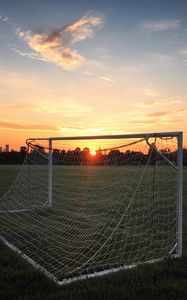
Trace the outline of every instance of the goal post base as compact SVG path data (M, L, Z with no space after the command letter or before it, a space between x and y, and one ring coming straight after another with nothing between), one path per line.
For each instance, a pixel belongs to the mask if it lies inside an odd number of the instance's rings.
M42 272L45 276L52 280L56 283L58 283L58 282L55 276L47 271L47 270L38 264L32 259L27 255L25 254L15 246L8 242L5 238L0 235L0 241L10 249L12 250L36 269L37 269Z
M156 263L162 261L164 258L153 259L145 262L132 264L128 265L124 265L119 267L108 269L101 271L95 272L90 274L82 275L66 279L60 280L58 280L55 276L50 273L44 268L35 262L28 256L26 255L16 247L14 246L1 236L0 235L0 240L9 248L19 255L30 264L35 268L42 272L45 276L54 281L57 285L61 286L70 284L75 282L84 280L98 277L107 275L121 271L125 270L129 270L138 267L139 265Z
M156 259L151 259L151 260L140 263L136 263L127 265L120 266L115 268L108 269L101 271L95 272L90 274L82 275L60 281L57 280L56 283L61 286L84 280L94 278L101 277L122 271L127 270L133 269L139 267L137 266L143 265L157 263L164 260L164 258L158 258Z
M26 255L16 247L10 243L4 238L0 235L0 241L4 244L10 249L12 250L36 269L37 269L56 284L59 286L63 286L71 284L75 282L82 281L89 279L106 276L109 275L122 271L134 269L138 267L143 265L150 264L158 263L170 257L171 258L179 258L180 256L176 254L172 254L171 251L167 257L159 258L157 258L142 262L138 263L134 263L117 267L115 268L111 268L104 270L88 274L76 276L74 277L61 280L59 280L52 274L40 265L38 264L28 256Z

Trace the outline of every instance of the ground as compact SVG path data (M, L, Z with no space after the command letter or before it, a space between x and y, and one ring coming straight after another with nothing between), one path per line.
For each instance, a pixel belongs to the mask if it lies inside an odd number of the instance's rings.
M117 273L100 278L90 279L85 281L79 282L63 287L59 287L49 280L42 274L27 263L12 251L2 244L0 246L0 299L26 299L74 299L78 300L89 299L105 299L130 299L128 300L143 299L145 300L150 299L186 299L187 297L187 237L187 223L185 219L187 211L187 188L184 183L184 215L183 238L183 257L178 259L168 259L162 262L152 265L143 265L131 270ZM187 182L187 168L184 171L184 182ZM1 174L1 178L5 184L8 179ZM10 176L10 168L6 173Z

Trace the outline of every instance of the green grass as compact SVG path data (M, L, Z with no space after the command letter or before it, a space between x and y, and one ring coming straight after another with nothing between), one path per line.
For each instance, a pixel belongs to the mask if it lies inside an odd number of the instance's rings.
M187 224L184 217L183 252L183 257L179 259L169 259L153 265L142 265L135 269L117 273L100 278L90 279L85 281L74 283L68 286L63 287L59 287L49 280L41 273L33 268L21 258L2 244L0 246L0 299L74 299L78 300L83 299L115 299L187 299L187 240L186 236L187 232ZM15 176L17 171L16 166L4 166L0 168L0 179L3 183L1 193L2 194ZM186 215L187 207L187 192L185 184L184 186L184 215ZM187 179L187 170L184 171L184 183ZM71 177L71 167L68 175ZM91 177L87 176L88 183Z

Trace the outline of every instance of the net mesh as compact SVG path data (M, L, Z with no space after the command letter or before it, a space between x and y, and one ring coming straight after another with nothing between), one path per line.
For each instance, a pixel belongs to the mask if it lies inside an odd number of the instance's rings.
M28 257L59 282L65 280L126 265L130 265L168 256L176 243L177 217L176 209L177 203L177 137L170 138L149 138L149 146L145 139L113 139L53 141L53 149L49 149L48 140L30 142L25 161L16 179L0 199L0 236L3 241L7 241ZM48 192L49 188L49 154L52 150L52 204L49 208Z

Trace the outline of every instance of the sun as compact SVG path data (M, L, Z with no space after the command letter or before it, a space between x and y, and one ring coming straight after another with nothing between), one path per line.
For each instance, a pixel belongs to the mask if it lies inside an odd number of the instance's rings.
M96 154L96 151L90 151L90 155L93 156L97 155Z

